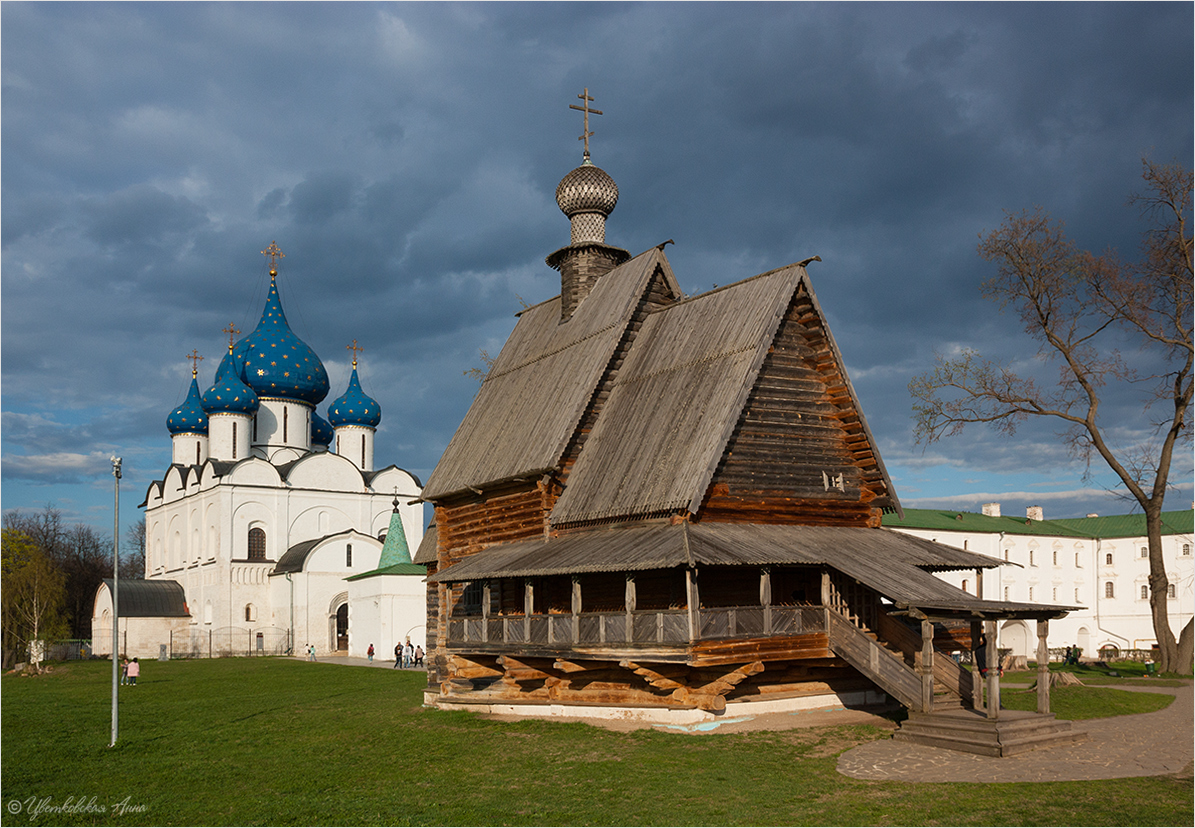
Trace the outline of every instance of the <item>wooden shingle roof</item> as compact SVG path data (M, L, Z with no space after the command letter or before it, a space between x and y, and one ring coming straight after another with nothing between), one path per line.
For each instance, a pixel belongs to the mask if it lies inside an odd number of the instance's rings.
M655 247L605 274L568 322L561 323L559 296L525 310L486 378L481 389L424 488L423 498L431 500L521 476L539 475L555 469L635 309L657 269L661 269L678 297L680 293L663 252Z

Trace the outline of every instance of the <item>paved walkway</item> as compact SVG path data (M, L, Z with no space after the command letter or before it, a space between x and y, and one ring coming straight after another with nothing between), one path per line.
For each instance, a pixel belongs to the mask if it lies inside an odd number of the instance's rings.
M318 663L327 663L348 666L383 668L389 668L394 669L394 657L380 658L376 655L372 663L366 658L359 657L319 655L316 659ZM403 668L397 669L417 670L421 672L426 672L426 666ZM307 657L303 655L291 656L295 660L306 661Z
M1040 749L1009 757L987 757L887 739L863 744L840 755L837 766L838 772L856 779L919 782L1035 782L1107 779L1190 773L1193 760L1193 693L1191 683L1183 687L1151 687L1137 684L1116 689L1175 695L1175 701L1164 710L1151 713L1075 722L1075 727L1088 733L1087 742Z

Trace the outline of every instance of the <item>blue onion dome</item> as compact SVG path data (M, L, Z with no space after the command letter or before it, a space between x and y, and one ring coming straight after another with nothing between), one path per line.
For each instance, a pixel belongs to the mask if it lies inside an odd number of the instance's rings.
M256 328L236 344L234 354L244 366L244 377L247 384L260 396L304 401L313 405L326 398L330 386L324 366L313 350L293 333L288 324L280 302L275 270L271 269L271 285L261 318Z
M202 407L201 398L197 382L197 371L193 370L193 375L188 395L182 404L171 412L167 420L167 426L171 435L186 434L197 434L204 435L208 434L208 417Z
M334 430L330 423L317 413L313 411L311 417L311 441L313 445L328 447L332 442L335 435Z
M231 347L218 368L214 385L202 395L202 409L210 415L214 413L236 413L253 415L258 410L260 403L257 395L241 378L240 364Z
M329 410L329 421L333 426L352 425L375 427L380 423L381 414L380 405L362 391L359 381L355 358L348 387L345 393L331 403Z

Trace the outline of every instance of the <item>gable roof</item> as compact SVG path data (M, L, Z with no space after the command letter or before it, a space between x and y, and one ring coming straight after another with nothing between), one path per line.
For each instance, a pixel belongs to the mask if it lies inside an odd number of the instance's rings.
M179 582L172 580L162 580L122 579L119 588L119 617L188 617L190 614L187 609L184 589ZM101 580L111 596L113 589L113 579L107 578Z
M517 323L465 417L428 480L422 497L431 500L518 477L540 475L555 469L634 311L658 269L678 297L680 293L663 252L655 247L605 274L567 322L561 323L559 296L521 312Z

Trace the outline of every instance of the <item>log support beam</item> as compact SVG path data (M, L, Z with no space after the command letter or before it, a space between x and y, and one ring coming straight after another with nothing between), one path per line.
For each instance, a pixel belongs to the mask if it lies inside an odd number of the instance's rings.
M1050 691L1048 646L1047 642L1049 622L1045 619L1039 619L1036 624L1038 641L1037 648L1037 713L1047 715L1050 711Z

